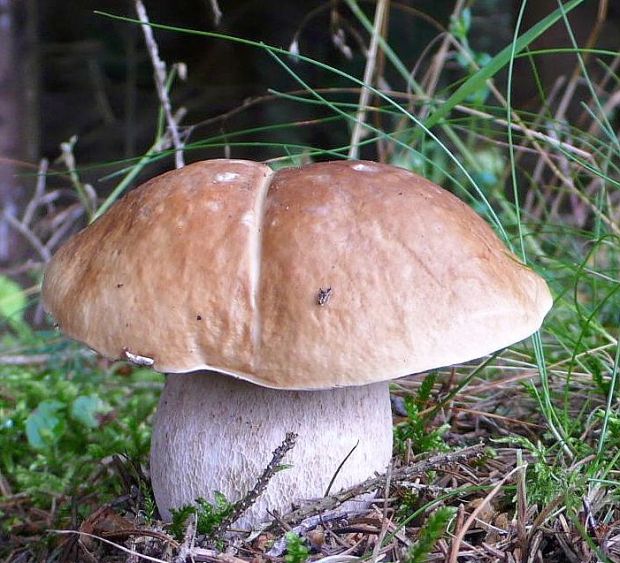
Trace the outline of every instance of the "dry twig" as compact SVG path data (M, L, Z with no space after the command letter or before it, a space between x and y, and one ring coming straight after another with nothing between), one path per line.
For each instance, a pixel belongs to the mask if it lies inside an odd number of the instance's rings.
M143 23L141 25L145 38L145 40L154 70L154 75L155 83L160 102L164 111L165 117L175 150L175 162L176 168L184 167L183 146L177 123L173 115L170 101L166 87L166 66L159 56L158 46L157 46L144 4L141 0L136 0L135 5L139 20Z
M221 21L223 15L218 3L218 0L208 0L210 1L211 9L213 14L214 26L218 27Z
M211 536L216 537L222 533L246 511L252 506L265 490L269 482L278 469L286 453L294 447L298 435L292 432L288 432L283 442L273 453L272 458L252 489L240 500L234 504L230 515L226 518L212 531Z
M78 535L81 537L88 537L105 543L127 554L137 556L141 559L156 563L170 563L161 559L138 553L123 546L101 537L88 533L75 530L50 530L48 532L63 535Z
M459 554L459 551L465 535L479 514L496 494L501 490L504 484L516 471L520 471L523 467L517 466L504 477L486 496L469 516L462 526L460 526L452 542L452 547L450 552L449 563L457 563Z
M367 493L382 488L385 484L385 474L377 477L372 477L359 484L329 496L321 498L287 514L281 517L282 522L288 525L296 524L313 515L332 510L346 502ZM480 456L484 450L484 445L477 445L459 451L435 455L407 466L392 470L391 482L395 482L410 479L414 476L419 475L432 470L436 470L442 467L465 462ZM274 528L274 524L269 524L266 529Z

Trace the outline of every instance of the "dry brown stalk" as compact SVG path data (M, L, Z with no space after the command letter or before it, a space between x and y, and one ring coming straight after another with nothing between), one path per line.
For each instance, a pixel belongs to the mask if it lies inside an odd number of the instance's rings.
M389 507L388 502L392 473L392 463L388 467L385 477L384 494L384 500L382 510L381 526L373 553L373 560L377 560L390 524L392 524L391 520L388 516L388 509Z
M389 0L378 0L375 12L375 16L373 26L373 33L367 55L367 60L363 78L364 86L361 90L355 122L350 142L349 159L357 159L359 155L359 142L362 137L366 116L367 108L371 93L370 89L365 85L371 85L375 71L379 41L384 20L388 11L389 4Z
M174 563L184 563L191 555L196 537L197 525L197 514L193 512L187 520L183 544L179 545L179 550L174 559Z
M443 36L442 42L437 52L433 57L431 66L427 75L427 80L425 80L425 91L429 98L434 96L436 90L440 75L446 63L450 41L450 35L446 32ZM465 4L465 0L457 0L449 20L456 20L460 15ZM430 106L424 106L421 111L419 118L423 120L427 117Z
M526 526L528 507L526 483L526 466L523 462L521 450L517 450L517 459L516 457L517 466L520 468L517 474L517 512L516 516L517 534L520 547L523 553L528 553L527 537Z
M465 535L479 514L496 494L500 491L507 480L511 478L514 473L522 469L522 466L517 466L506 475L484 498L476 508L469 516L462 526L455 535L453 540L448 563L458 563L459 551Z

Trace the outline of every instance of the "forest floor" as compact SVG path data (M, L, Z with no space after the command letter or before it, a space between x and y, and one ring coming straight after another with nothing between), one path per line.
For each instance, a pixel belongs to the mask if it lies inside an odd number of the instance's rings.
M173 525L159 522L151 495L146 461L115 455L83 461L85 472L67 482L73 493L48 495L45 509L45 489L13 494L6 478L2 479L0 552L6 562L33 561L267 561L398 561L620 561L620 502L609 496L603 483L598 488L585 487L589 472L587 459L567 464L565 452L545 447L545 421L526 383L535 381L535 373L525 370L489 380L470 377L466 394L454 395L470 365L434 375L405 378L394 383L392 398L395 428L395 456L389 470L354 488L304 504L288 514L274 515L273 520L251 534L235 531L227 503L199 506ZM157 396L158 382L131 368L88 359L85 364L128 387L127 380L141 381L142 393ZM127 422L123 414L108 410L99 415L97 431L117 425L116 432ZM340 503L373 492L375 500L358 511L338 511ZM587 400L577 398L571 408L580 411ZM596 431L583 434L584 445L596 438ZM69 450L56 471L72 461ZM33 460L31 481L38 470ZM78 424L68 416L66 423ZM62 408L54 416L63 417ZM226 529L219 525L226 518ZM428 451L415 453L421 447Z

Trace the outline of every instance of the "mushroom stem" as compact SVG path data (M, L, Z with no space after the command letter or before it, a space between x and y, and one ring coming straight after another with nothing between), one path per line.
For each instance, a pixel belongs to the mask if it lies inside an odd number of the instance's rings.
M369 385L317 391L286 391L267 388L215 373L168 374L154 423L151 454L151 475L155 499L164 521L171 519L170 509L193 503L199 496L212 502L215 490L221 492L233 503L250 491L270 460L271 452L280 445L288 431L298 434L296 446L283 458L287 468L274 474L263 494L236 523L235 527L249 528L269 518L268 510L286 513L295 502L323 496L343 460L353 451L338 473L331 488L332 492L354 485L386 468L392 454L392 428L388 384L384 382Z

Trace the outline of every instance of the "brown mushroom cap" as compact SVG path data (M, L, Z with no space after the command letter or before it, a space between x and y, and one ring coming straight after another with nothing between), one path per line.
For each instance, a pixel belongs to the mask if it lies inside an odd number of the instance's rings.
M45 274L43 301L64 332L109 357L125 357L151 364L158 371L176 373L207 369L224 372L271 388L315 389L371 383L477 358L525 338L539 327L553 300L544 281L517 259L473 210L447 191L406 170L372 162L339 161L273 171L265 165L241 160L214 160L195 163L153 179L125 196L97 221L71 239L55 255Z

